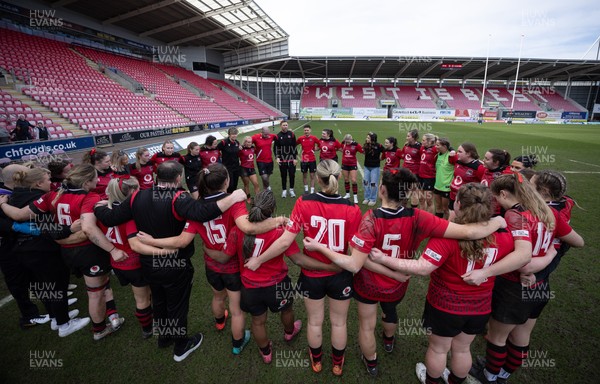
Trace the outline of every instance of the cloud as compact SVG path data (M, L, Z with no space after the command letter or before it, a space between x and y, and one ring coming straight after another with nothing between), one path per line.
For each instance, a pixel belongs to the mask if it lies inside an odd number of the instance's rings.
M290 36L290 55L306 56L449 56L486 57L488 35L491 34L490 57L517 57L519 52L520 35L525 34L522 56L534 58L581 58L600 34L600 8L594 0L576 0L565 2L558 0L509 0L493 2L468 0L457 2L434 0L423 2L402 1L328 0L304 0L293 4L289 1L273 0L255 0ZM586 57L595 58L595 50Z

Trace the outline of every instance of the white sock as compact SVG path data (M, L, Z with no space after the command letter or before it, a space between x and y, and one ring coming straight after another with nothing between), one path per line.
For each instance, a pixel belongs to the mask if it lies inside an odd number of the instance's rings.
M59 325L58 324L58 328L59 332L61 330L67 329L70 323L70 320L69 322Z
M495 375L490 373L485 369L484 368L483 372L486 379L491 382L495 382L497 379L498 375Z
M498 378L500 378L505 379L505 380L509 378L511 374L507 372L502 368L499 374L498 373Z
M268 190L272 190L270 185L269 187L267 187Z
M304 185L304 189L307 193L308 191L308 185Z
M311 187L310 192L311 194L314 193L314 187Z

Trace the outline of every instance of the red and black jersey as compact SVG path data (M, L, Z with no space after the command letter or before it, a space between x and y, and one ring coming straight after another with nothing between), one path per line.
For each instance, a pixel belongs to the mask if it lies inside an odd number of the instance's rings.
M434 307L441 311L459 315L483 315L491 313L491 304L492 292L495 280L495 276L489 278L479 286L466 284L461 276L475 269L482 269L500 260L514 250L514 242L510 232L503 229L495 233L493 244L487 244L485 250L485 259L478 261L471 261L461 255L461 251L458 240L435 238L430 239L421 257L438 268L431 274L427 297L427 301Z
M303 231L305 237L311 237L335 252L347 253L348 242L358 228L361 216L360 208L356 205L338 195L329 195L322 193L316 193L299 197L293 209L286 229L295 234ZM302 269L302 273L310 277L322 277L335 275L335 272L323 271L314 271ZM320 253L304 249L304 253L308 256L327 264L332 263L329 259Z
M572 209L575 204L574 200L568 196L565 195L560 201L556 202L552 201L547 203L549 207L554 209L559 212L560 216L568 223L570 223ZM553 242L556 249L560 249L562 243L559 238L555 238Z
M352 238L350 245L358 251L369 254L373 248L378 248L389 257L403 259L412 259L415 252L422 240L428 237L443 237L450 222L439 218L425 211L401 207L395 210L381 208L367 211L361 221L358 230ZM361 296L374 301L394 302L402 299L408 287L408 282L402 283L390 278L368 270L363 267L354 277L354 289Z
M282 256L288 256L301 252L295 241L288 248L284 253L264 263L255 271L249 269L244 267L245 260L243 249L244 238L245 234L238 228L234 227L232 231L228 234L226 242L224 246L224 253L235 258L237 256L242 283L245 288L259 288L272 286L280 282L287 276L288 267ZM268 232L261 234L255 236L253 252L249 257L257 257L272 245L275 241L281 237L284 232L284 228L277 228Z
M73 222L80 219L82 213L94 213L94 206L97 202L102 200L98 194L89 191L89 193L82 189L69 188L62 191L51 191L45 194L37 200L29 205L31 211L36 214L49 213L54 214L56 223L70 226ZM80 243L61 246L66 248L92 244L88 239ZM57 201L54 201L60 192L61 194Z
M418 173L416 175L421 178L425 179L436 178L436 170L437 152L438 154L437 147L433 146L426 148L425 146L421 146L420 153L420 161Z
M315 136L312 135L308 136L304 135L299 137L298 136L296 143L300 145L302 150L301 161L304 162L309 162L316 161L315 148L319 148L319 139Z
M381 159L384 160L384 166L383 171L400 167L400 161L403 155L402 149L395 148L397 149L383 149L382 156L381 154Z
M485 166L478 160L473 160L469 163L463 163L457 160L457 156L449 156L448 160L452 164L454 164L454 177L450 186L450 200L455 200L458 191L462 185L473 182L480 183L485 173Z
M196 233L200 235L203 241L204 247L208 249L222 251L228 235L235 226L235 220L239 217L248 214L245 204L242 201L234 205L220 216L213 220L202 223L194 221L188 221L185 226L184 231L190 233ZM205 252L204 257L206 267L213 271L218 273L229 274L239 272L239 265L237 259L234 257L224 264L218 262L211 258ZM228 196L226 193L217 193L217 194L201 198L205 202L218 201Z
M555 237L562 237L567 235L573 230L570 226L559 213L555 209L551 209L555 218L555 225L553 230L548 230L544 224L537 218L532 215L530 211L526 210L520 205L516 205L505 213L505 219L507 223L507 227L515 240L524 240L532 243L532 257L540 257L545 256ZM520 274L517 270L502 275L502 277L514 282L520 282Z
M335 159L337 155L337 151L341 150L342 146L340 142L332 138L327 140L321 139L319 140L320 156L320 160Z
M240 159L241 165L241 167L246 168L254 168L255 150L254 146L253 146L249 148L243 147L238 153L238 155Z
M252 141L255 146L256 156L256 161L263 163L273 163L272 150L272 144L275 139L276 141L277 135L275 134L268 134L265 138L261 132L252 136Z
M221 154L219 150L215 148L210 148L202 147L199 156L201 160L201 164L202 168L203 169L214 163L221 162L220 154Z
M490 187L491 183L498 177L502 175L511 174L513 173L509 167L500 167L494 170L490 170L486 167L480 184L487 186L485 187ZM492 205L493 210L495 215L500 215L502 210L501 206L497 202L495 198L493 198Z
M130 172L131 176L133 176L137 179L140 186L140 190L150 189L154 184L154 175L156 168L150 160L147 164L140 164L140 168L139 171L136 167L136 164L130 164Z
M362 146L356 142L352 142L351 144L344 143L342 147L342 165L349 166L357 166L357 158L356 156L357 152L364 153Z
M156 153L151 157L150 161L158 167L161 164L167 161L175 161L179 162L183 164L183 158L181 154L177 152L172 153L174 154L168 155L161 151Z
M420 157L421 143L417 143L410 145L405 145L402 149L403 167L409 169L414 175L418 174L420 166Z
M99 194L102 200L109 198L106 193L106 189L110 181L115 177L113 170L109 168L106 172L97 171L98 175L98 181L96 187L90 191Z
M111 256L110 258L111 266L116 269L123 270L132 270L141 268L140 257L138 253L132 250L127 239L138 233L134 220L130 220L129 222L113 227L107 227L98 221L98 226L102 231L110 242L118 249L123 251L129 256L124 261L116 262Z

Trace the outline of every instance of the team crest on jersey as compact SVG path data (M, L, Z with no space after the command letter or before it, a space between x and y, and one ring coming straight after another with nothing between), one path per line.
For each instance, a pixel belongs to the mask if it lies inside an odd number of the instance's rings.
M352 239L352 241L360 247L364 247L364 241L359 238L355 235L354 235Z
M432 259L438 262L441 260L442 256L431 249L429 248L427 248L424 253Z
M352 287L348 286L342 291L342 295L346 297L350 294L352 289L350 288Z
M99 272L100 271L100 267L97 265L90 267L90 273L95 274Z

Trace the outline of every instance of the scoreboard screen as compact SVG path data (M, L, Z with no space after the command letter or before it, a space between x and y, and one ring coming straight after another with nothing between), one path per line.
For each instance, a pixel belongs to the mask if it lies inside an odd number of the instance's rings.
M441 65L441 69L450 69L448 70L456 69L460 69L464 66L460 63L442 63Z

